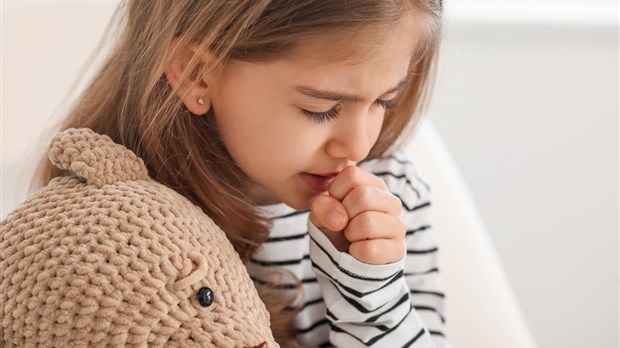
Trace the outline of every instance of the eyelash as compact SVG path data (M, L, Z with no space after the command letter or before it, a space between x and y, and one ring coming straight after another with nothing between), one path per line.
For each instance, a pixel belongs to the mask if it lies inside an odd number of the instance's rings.
M304 109L301 110L303 114L307 117L312 121L318 123L322 123L331 120L336 119L340 115L339 111L340 107L337 105L327 111L323 112L314 112ZM383 100L379 99L375 101L375 104L385 109L390 109L394 107L396 102L395 98L388 100Z

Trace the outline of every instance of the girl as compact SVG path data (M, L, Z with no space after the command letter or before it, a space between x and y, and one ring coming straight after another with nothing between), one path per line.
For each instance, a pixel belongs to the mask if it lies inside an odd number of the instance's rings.
M437 249L428 220L429 206L428 187L420 178L412 162L396 149L398 141L416 125L428 93L440 35L442 5L440 0L302 0L212 1L202 0L124 0L115 14L120 20L117 41L103 65L60 128L90 128L131 149L146 162L151 177L183 194L213 219L225 231L246 265L271 313L273 334L283 346L310 346L445 347L443 300L437 269ZM38 186L61 174L45 159L37 172Z

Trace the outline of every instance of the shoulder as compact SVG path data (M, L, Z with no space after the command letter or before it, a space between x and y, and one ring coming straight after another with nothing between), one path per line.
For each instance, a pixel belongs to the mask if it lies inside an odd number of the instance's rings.
M399 197L406 205L413 206L420 202L429 200L430 188L428 182L420 171L413 157L402 149L394 151L379 158L362 163L360 167L369 171L383 180L391 193Z

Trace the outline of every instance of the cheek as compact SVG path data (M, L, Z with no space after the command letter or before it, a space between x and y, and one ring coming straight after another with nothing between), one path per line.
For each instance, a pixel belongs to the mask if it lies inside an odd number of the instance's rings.
M319 138L319 134L314 134L302 115L296 115L291 107L279 106L274 103L261 108L247 104L223 109L216 116L225 145L233 158L245 173L253 179L284 177L302 169L307 162L315 148L314 142Z

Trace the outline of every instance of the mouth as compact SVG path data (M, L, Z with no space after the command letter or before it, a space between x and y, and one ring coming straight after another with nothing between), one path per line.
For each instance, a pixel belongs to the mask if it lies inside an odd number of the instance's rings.
M301 179L313 190L317 192L323 192L328 191L331 184L333 180L338 173L313 174L304 172L300 174Z

